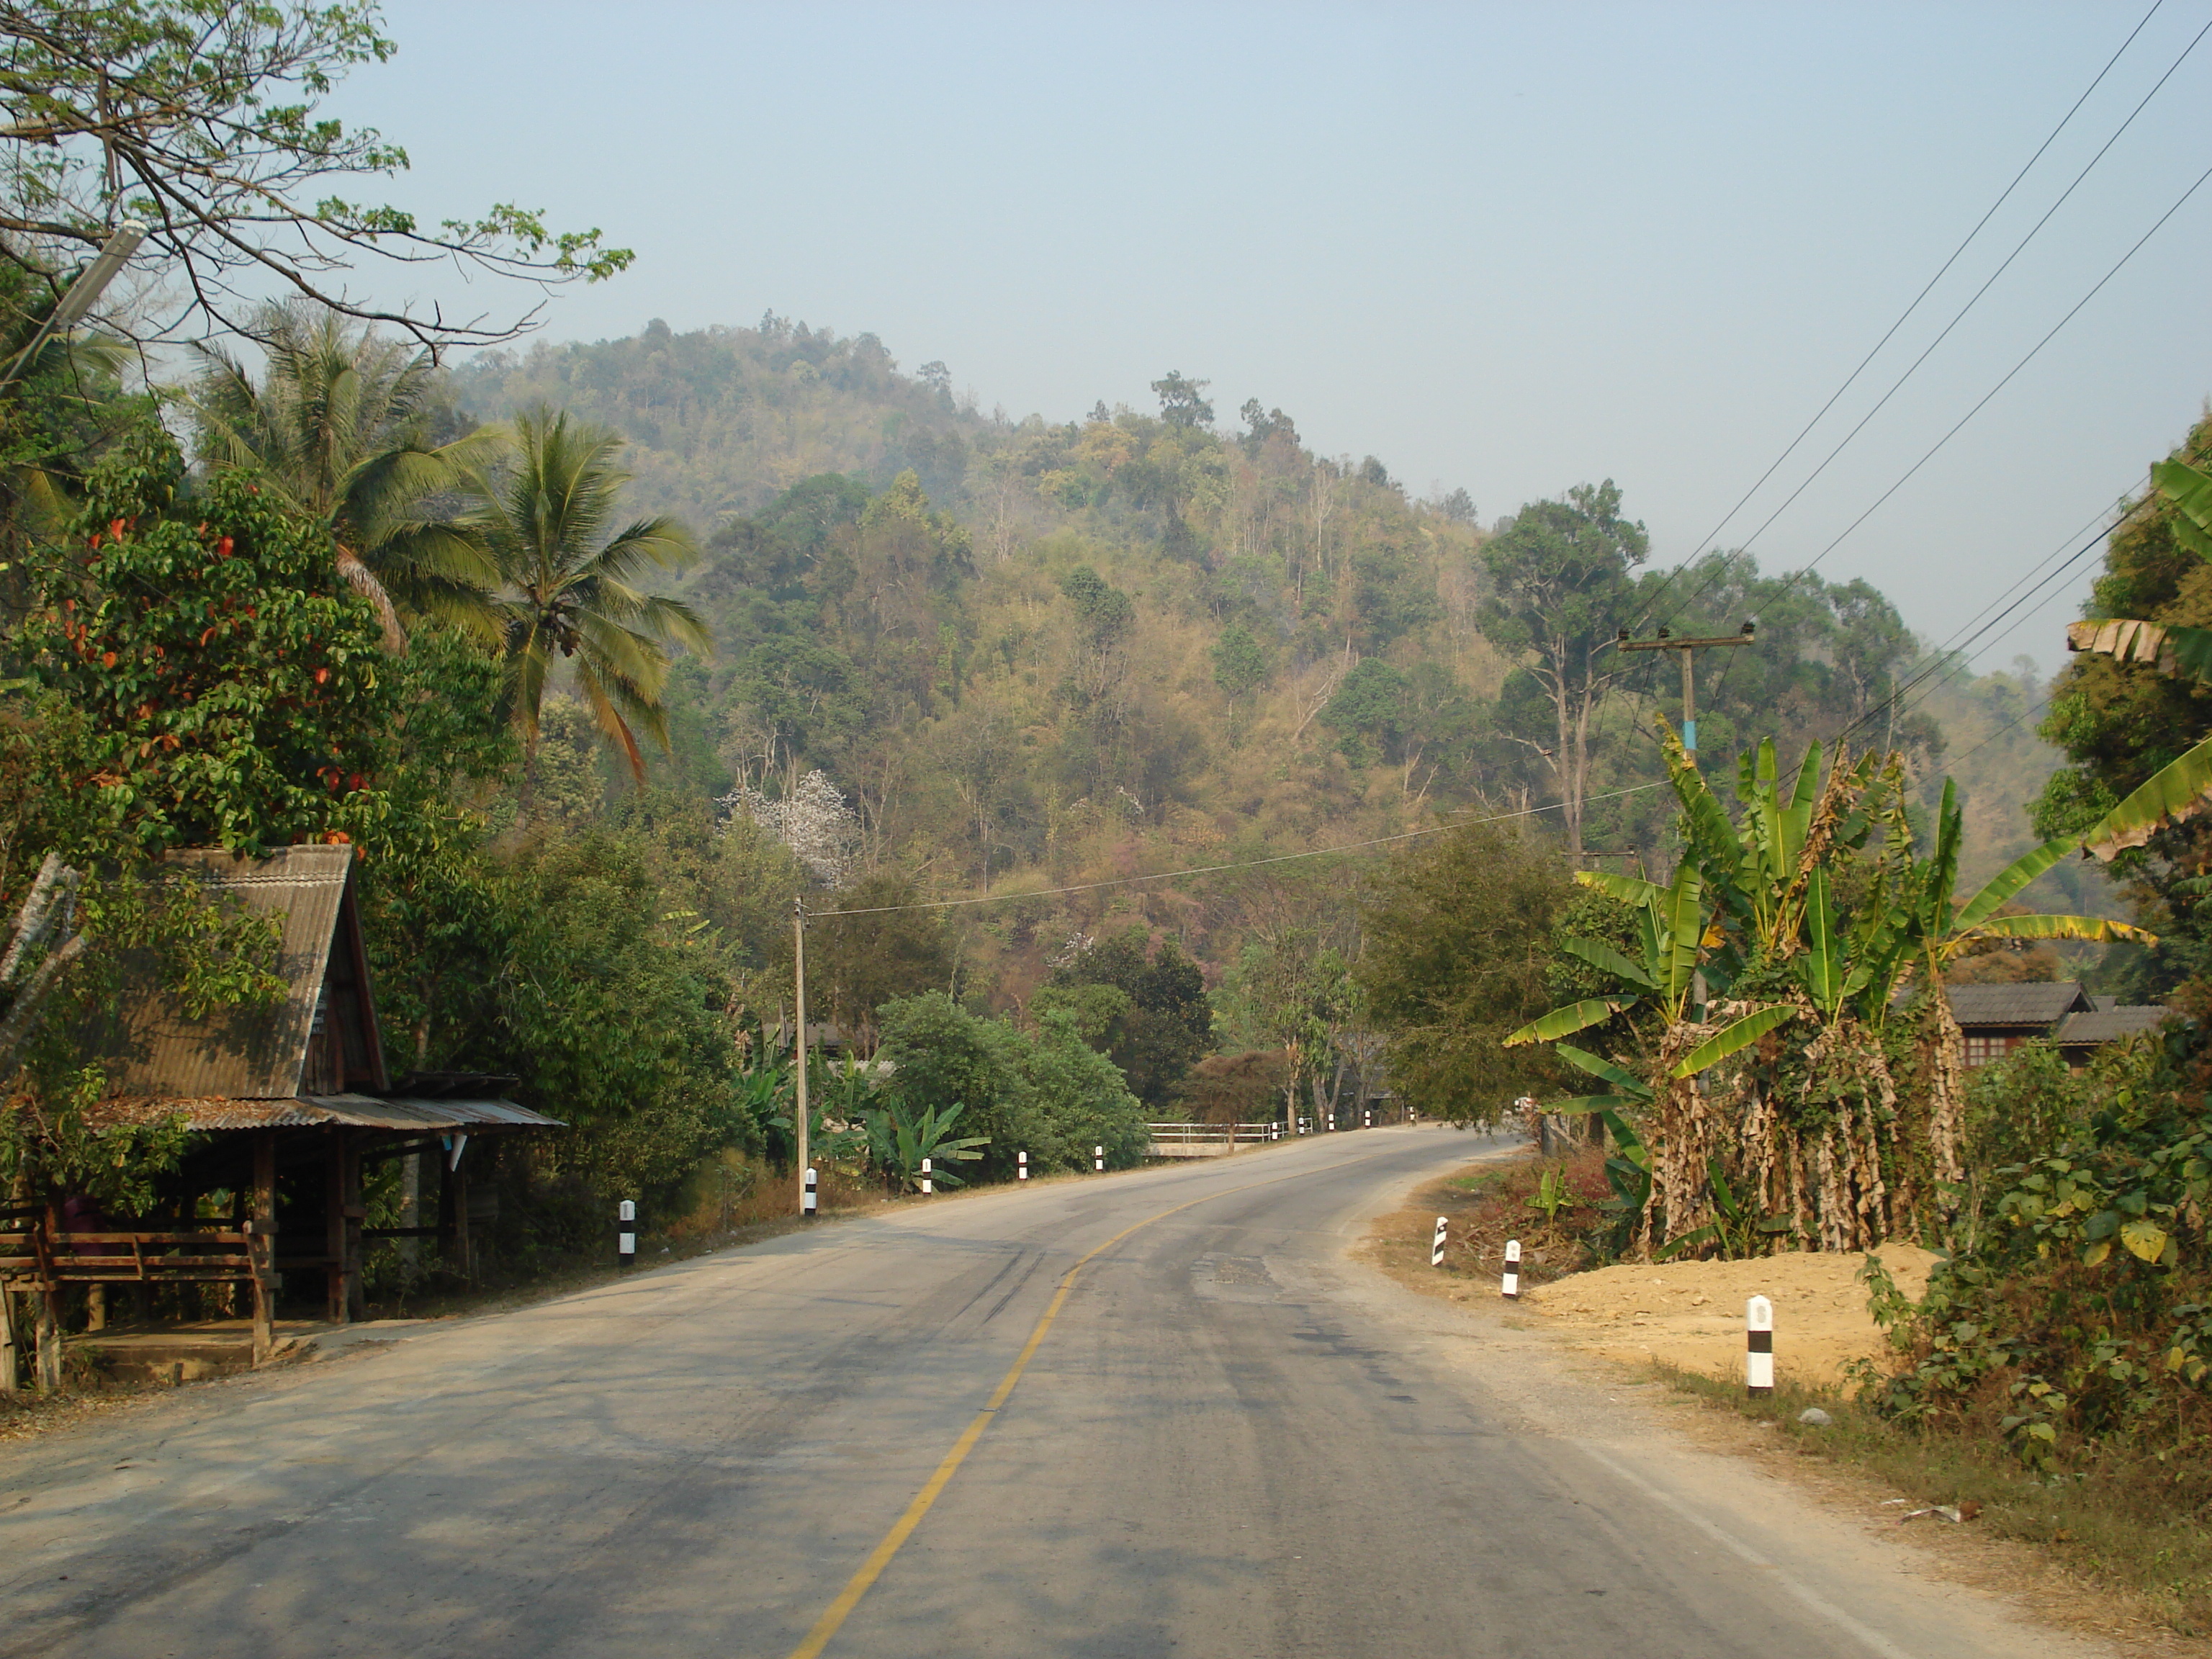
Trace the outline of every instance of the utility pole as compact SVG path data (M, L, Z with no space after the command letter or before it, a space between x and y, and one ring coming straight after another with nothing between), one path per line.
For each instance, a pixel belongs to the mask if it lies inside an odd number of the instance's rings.
M1746 621L1736 636L1674 639L1666 627L1659 629L1656 638L1650 641L1630 641L1626 629L1620 630L1617 647L1621 652L1680 651L1683 687L1682 746L1694 765L1697 753L1693 668L1694 653L1699 649L1738 647L1754 642L1755 622Z
M810 1156L810 1121L806 1026L804 894L794 898L794 961L797 1069L795 1115L796 1176L799 1189L799 1206L802 1215L805 1213L805 1183Z

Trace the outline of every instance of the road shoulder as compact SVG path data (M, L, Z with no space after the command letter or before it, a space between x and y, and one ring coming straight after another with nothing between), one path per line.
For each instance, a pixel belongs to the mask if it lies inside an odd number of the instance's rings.
M1677 1389L1652 1367L1580 1349L1503 1300L1490 1284L1432 1273L1426 1249L1439 1191L1465 1170L1443 1180L1412 1182L1345 1237L1347 1293L1400 1330L1404 1339L1507 1407L1524 1432L1571 1443L1696 1527L1701 1521L1755 1573L1776 1572L1793 1557L1809 1590L1856 1580L1895 1588L1901 1576L1936 1625L1960 1620L1991 1627L2021 1658L2208 1654L2212 1644L2179 1637L2132 1599L2084 1581L2045 1549L1966 1527L1923 1520L1905 1531L1895 1520L1906 1506L1895 1486L1821 1454L1818 1447ZM1496 1167L1495 1152L1468 1165Z

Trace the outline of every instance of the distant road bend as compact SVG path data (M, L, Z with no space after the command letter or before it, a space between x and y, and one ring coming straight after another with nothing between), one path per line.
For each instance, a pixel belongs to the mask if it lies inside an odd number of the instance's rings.
M1325 1136L1221 1161L952 1199L671 1266L516 1313L440 1325L375 1354L185 1392L150 1410L0 1452L0 1655L270 1659L375 1656L605 1659L914 1659L914 1656L1654 1659L2084 1655L2102 1650L2021 1624L1991 1599L1922 1578L1909 1555L1739 1465L1690 1449L1498 1318L1413 1296L1343 1256L1367 1217L1495 1143L1431 1127Z

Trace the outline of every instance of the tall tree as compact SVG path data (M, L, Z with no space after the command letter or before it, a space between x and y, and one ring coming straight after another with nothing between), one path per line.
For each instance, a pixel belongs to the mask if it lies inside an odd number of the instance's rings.
M339 575L376 607L388 650L406 648L399 605L457 623L489 638L498 632L489 591L499 574L480 538L455 520L450 504L470 473L495 458L507 440L499 428L483 428L442 446L430 441L436 373L428 352L403 346L319 306L295 302L264 307L252 322L267 362L259 386L239 361L216 346L198 347L204 364L191 403L203 462L216 468L257 468L292 510L329 530Z
M678 571L696 557L697 545L689 529L665 516L638 520L608 535L627 474L613 459L623 440L612 431L539 409L518 416L514 458L497 472L474 472L471 488L481 503L469 522L490 550L504 590L498 602L507 659L510 708L527 757L534 756L539 712L557 656L571 660L575 686L603 732L621 749L639 782L645 777L638 731L668 746L665 689L672 642L702 653L709 647L707 629L688 604L646 592L638 583L653 573Z
M1212 427L1214 418L1213 404L1203 395L1211 381L1188 378L1172 369L1164 378L1151 384L1161 403L1162 418L1170 428L1185 429Z
M1570 852L1578 858L1583 849L1583 800L1589 785L1594 722L1607 690L1632 667L1632 661L1613 649L1632 586L1632 571L1648 557L1649 538L1642 524L1620 516L1621 492L1609 478L1599 486L1580 485L1570 490L1566 501L1541 501L1524 507L1483 550L1495 593L1479 625L1488 638L1521 659L1544 695L1553 718L1549 742L1516 733L1516 739L1540 754L1555 784Z
M1376 1023L1389 1040L1392 1078L1407 1102L1425 1114L1461 1122L1493 1121L1531 1080L1529 1069L1503 1052L1503 1039L1547 1004L1546 973L1554 923L1575 892L1553 851L1540 842L1497 825L1475 822L1398 853L1377 879L1365 919L1367 939L1356 970Z
M156 313L143 331L156 336L190 322L249 332L270 282L356 319L394 324L428 345L507 339L532 324L450 319L437 309L386 309L356 298L340 274L363 256L405 264L453 259L479 270L546 283L599 279L626 268L632 253L599 246L599 232L556 232L536 212L500 204L477 219L426 223L399 207L345 200L346 180L392 176L408 167L406 153L370 128L348 128L319 107L339 80L358 65L384 63L397 48L381 32L374 0L239 4L234 0L32 0L0 8L0 261L51 283L68 256L100 246L125 215L150 226L142 259L173 277L183 303L166 319Z
M1148 930L1140 926L1076 953L1055 969L1031 1004L1036 1012L1062 1006L1076 1016L1084 1037L1110 1057L1121 1070L1132 1092L1155 1111L1168 1109L1190 1067L1212 1047L1213 1015L1201 973L1170 937L1161 941L1156 954L1151 953ZM1084 994L1096 987L1120 994L1113 999L1086 998ZM1081 1018L1087 1005L1103 1017L1094 1023Z

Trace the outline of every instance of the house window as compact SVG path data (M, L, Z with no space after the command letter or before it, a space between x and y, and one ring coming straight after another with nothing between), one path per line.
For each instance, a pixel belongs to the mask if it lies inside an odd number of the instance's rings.
M2001 1057L2004 1050L2003 1039L1976 1035L1966 1035L1965 1039L1965 1064L1969 1067L1980 1066Z

